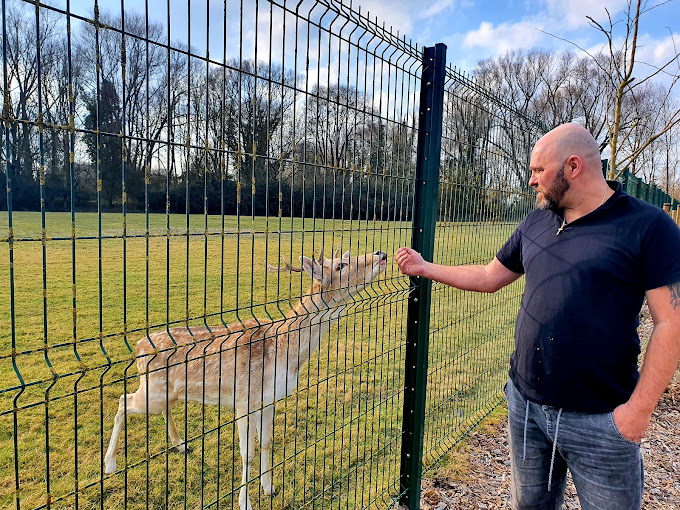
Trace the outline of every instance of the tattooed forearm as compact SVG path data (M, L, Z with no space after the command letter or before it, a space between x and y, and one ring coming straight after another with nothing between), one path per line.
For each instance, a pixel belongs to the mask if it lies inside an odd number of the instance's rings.
M678 308L680 305L680 281L672 284L668 285L670 292L670 303L674 309Z

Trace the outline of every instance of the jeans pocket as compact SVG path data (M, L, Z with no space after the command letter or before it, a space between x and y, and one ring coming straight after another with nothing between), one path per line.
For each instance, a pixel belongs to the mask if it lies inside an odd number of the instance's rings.
M611 424L611 427L618 438L630 445L640 446L639 442L632 441L623 435L617 426L614 420L613 412L609 412L608 415L609 420Z

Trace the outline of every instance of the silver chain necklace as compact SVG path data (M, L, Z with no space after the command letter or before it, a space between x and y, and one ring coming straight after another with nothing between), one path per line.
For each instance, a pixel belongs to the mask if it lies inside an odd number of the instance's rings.
M556 233L556 235L558 235L563 231L567 224L566 218L564 218L562 224L558 229ZM596 209L600 207L604 202L605 197L609 188L604 191L600 204L596 207Z

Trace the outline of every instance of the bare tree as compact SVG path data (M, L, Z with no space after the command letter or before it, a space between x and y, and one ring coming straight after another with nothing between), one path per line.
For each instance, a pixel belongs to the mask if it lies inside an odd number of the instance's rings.
M644 88L653 80L663 77L670 81L664 88L656 108L661 109L674 100L674 87L680 78L680 56L675 45L672 57L658 66L639 61L639 28L641 16L669 2L664 1L650 6L648 2L629 0L623 20L613 20L607 9L608 22L604 24L587 15L590 24L604 35L606 42L604 56L588 54L608 78L607 91L608 103L612 106L607 111L606 122L609 136L610 162L609 178L614 179L619 177L627 167L632 166L635 162L649 146L680 122L680 108L673 109L663 123L656 124L652 129L640 130L639 125L644 119L636 114L635 106L639 101L636 96L644 93ZM623 32L622 42L617 44L620 26ZM638 70L644 65L649 71L640 75Z
M489 59L479 62L474 74L483 89L496 91L497 97L468 98L493 113L488 129L489 149L493 155L497 155L502 163L495 168L504 175L496 177L497 182L524 184L528 182L529 155L535 140L535 118L547 128L571 119L578 114L572 111L577 105L576 101L566 97L570 64L570 56L561 57L544 50L528 50L512 51L494 59Z
M655 149L657 155L657 166L662 169L659 173L659 181L663 186L667 194L674 196L680 196L680 175L677 174L680 169L680 147L677 141L680 134L680 125L676 124L671 129L667 130L657 142ZM667 103L666 106L658 115L663 119L667 118L679 107L677 98L675 101Z
M589 130L598 143L601 154L609 144L609 140L606 120L607 98L606 94L608 79L607 75L603 73L597 63L590 59L581 57L576 62L572 69L573 79L568 86L569 93L575 98L578 104L577 110L584 127Z
M126 163L126 196L138 204L143 202L143 179L149 180L153 169L151 162L160 150L171 151L162 141L176 135L186 123L187 113L181 109L181 104L186 103L187 93L185 85L187 64L182 43L172 43L173 51L152 42L166 40L164 28L158 23L148 23L143 15L128 10L123 24L121 16L102 12L94 24L88 24L75 34L74 51L78 54L84 74L82 93L85 99L84 118L89 121L88 128L102 131L100 138L111 140L113 145L118 143L121 153L119 160ZM103 84L108 84L110 94L115 94L120 100L120 122L107 125L116 126L119 132L112 133L96 124L97 107L101 108L106 99L102 96ZM104 165L102 160L102 181L107 182L121 182L121 166ZM111 138L125 134L122 145ZM88 151L93 166L95 162L94 154ZM174 123L169 127L169 119ZM174 157L169 164L174 165Z
M7 2L6 10L7 38L3 43L7 51L7 79L9 86L5 112L11 115L9 164L13 179L13 204L16 209L36 209L40 207L38 189L40 164L44 163L47 207L61 209L67 206L69 200L70 136L77 136L71 132L70 107L78 103L82 69L78 58L67 59L67 42L63 36L65 24L57 15L47 10L38 10L21 2ZM80 184L77 172L74 181L76 188ZM43 141L42 155L39 144L40 137ZM41 101L37 100L40 92ZM5 157L4 151L0 159Z
M601 150L608 145L609 141L605 127L606 98L604 94L606 79L600 68L586 57L579 57L570 51L555 53L545 50L532 49L528 51L523 50L511 51L499 57L487 59L479 62L473 74L481 84L489 90L498 91L498 96L529 116L539 120L548 128L567 122L579 122L591 132L600 145Z
M284 161L291 157L294 149L292 117L295 106L295 90L300 78L293 71L284 69L278 64L262 62L230 60L225 67L214 70L208 77L208 130L209 144L214 147L223 147L230 153L228 162L215 161L216 166L226 165L229 178L239 184L239 200L243 210L251 210L258 214L265 214L265 203L272 209L278 206L278 179L283 170ZM219 158L219 153L213 155Z
M369 162L370 146L372 139L376 138L378 130L378 113L372 105L372 98L354 88L341 85L331 85L330 87L318 86L313 87L304 106L300 112L301 117L306 119L304 152L303 156L307 162L315 162L321 166L345 168L353 164L360 166Z

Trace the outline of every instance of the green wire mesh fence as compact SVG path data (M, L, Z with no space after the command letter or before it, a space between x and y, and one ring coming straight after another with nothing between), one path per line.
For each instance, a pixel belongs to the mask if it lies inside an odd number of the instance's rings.
M433 68L418 46L339 1L130 2L2 0L3 105L2 197L7 235L1 239L0 334L0 505L4 508L388 508L399 500L416 507L420 473L499 401L520 288L489 298L467 295L436 285L432 290L430 350L417 366L430 368L417 390L427 398L414 401L408 363L419 338L408 340L409 307L419 283L402 277L390 257L399 246L410 245L420 227L413 212L426 200L437 213L429 234L437 263L487 261L532 202L526 193L527 157L540 128L456 71L437 66L441 129L427 132L418 121L431 110L420 104ZM417 169L424 157L417 148L435 131L441 147L436 179L422 193ZM415 434L425 439L407 452L403 440ZM414 407L421 406L420 425L409 418ZM413 450L425 456L405 468Z
M679 200L671 196L658 186L653 184L648 184L643 181L642 177L637 177L631 173L629 169L625 169L619 179L622 184L623 190L630 195L648 202L661 208L666 204L670 205L671 210L677 209L680 204Z
M661 187L653 183L645 183L643 176L637 176L626 167L616 179L622 184L622 189L630 195L661 208L667 205L674 213L680 205L680 201L668 194L668 188L665 192ZM601 160L603 173L605 177L609 177L609 159Z

